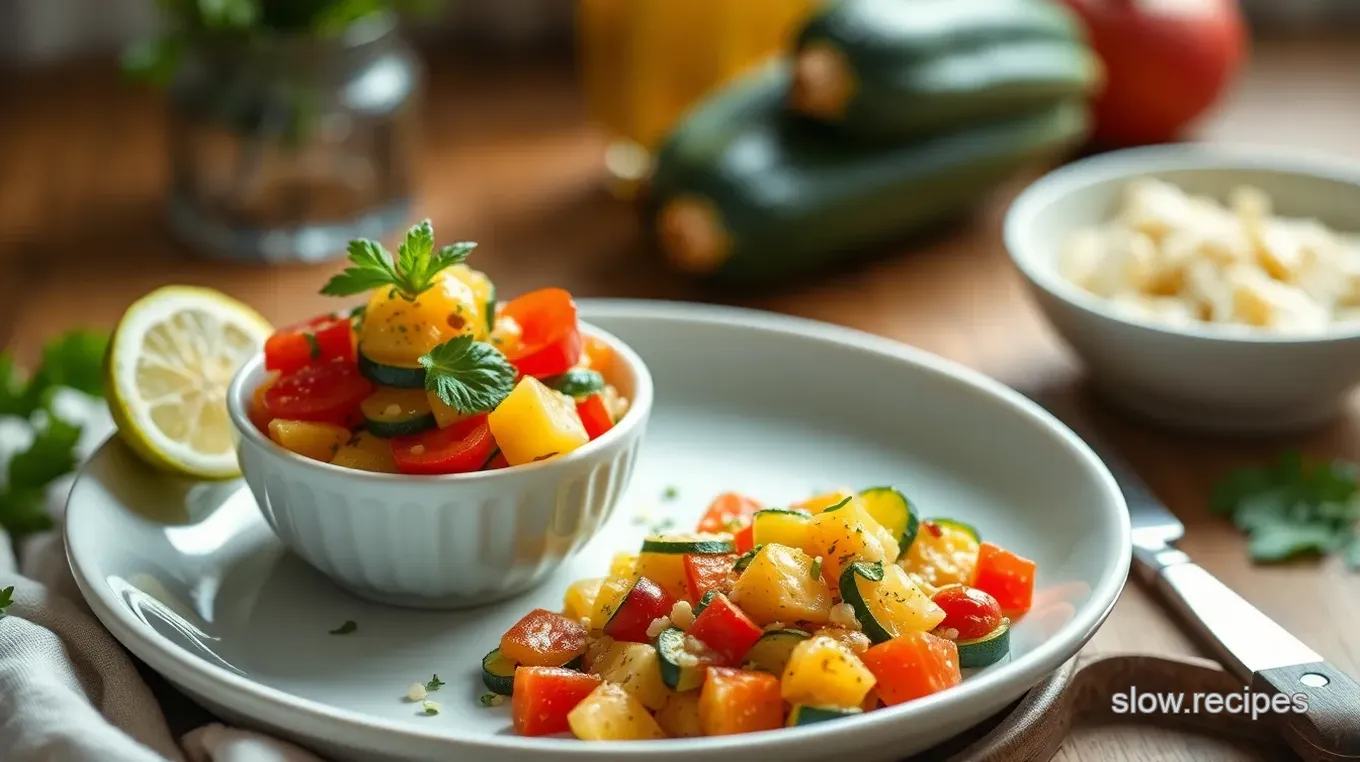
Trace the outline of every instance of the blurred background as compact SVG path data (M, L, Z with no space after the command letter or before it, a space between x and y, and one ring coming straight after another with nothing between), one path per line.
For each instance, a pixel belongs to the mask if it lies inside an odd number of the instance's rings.
M1353 153L1353 123L1360 110L1355 40L1360 4L1343 0L1158 2L1032 1L1078 8L1071 46L1091 45L1095 69L1054 73L1028 105L1078 100L1093 111L1084 139L1055 138L1008 151L1007 165L981 176L956 167L945 184L917 177L930 140L958 140L1000 118L985 106L998 72L952 81L947 115L884 141L819 125L792 138L781 121L774 139L796 155L771 157L714 128L688 142L713 146L708 160L687 154L653 178L653 152L685 129L684 113L764 61L790 55L816 0L497 0L5 0L0 6L0 263L0 346L32 358L48 335L75 322L110 325L133 298L169 281L209 285L250 302L276 323L303 318L323 308L315 286L339 267L345 241L358 235L386 239L415 220L430 217L441 240L478 240L478 261L509 295L554 282L580 295L691 299L734 303L829 319L915 343L1001 376L1030 367L1035 350L1010 349L1001 331L994 346L955 347L958 332L1000 320L998 309L1021 298L1018 282L1002 262L997 223L1013 192L1054 162L1111 146L1189 139L1292 143ZM745 195L717 215L745 220L743 230L713 229L711 212L663 200L690 197L729 164L750 169ZM801 237L788 257L767 233L792 217L826 234ZM947 69L949 50L903 39L904 60L925 51ZM898 168L870 182L863 174L889 154ZM731 261L718 269L704 236L720 242ZM878 194L880 212L853 219L844 210L872 208L864 194ZM906 316L894 307L906 300L939 317ZM898 93L884 92L867 106L892 111ZM834 184L845 177L840 197L805 191ZM950 203L918 204L946 186ZM949 24L973 25L965 12Z

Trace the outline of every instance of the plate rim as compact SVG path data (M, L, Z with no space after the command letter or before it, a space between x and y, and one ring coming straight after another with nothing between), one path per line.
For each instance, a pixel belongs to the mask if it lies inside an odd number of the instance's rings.
M1132 556L1131 523L1121 488L1103 462L1067 425L1019 392L978 371L913 346L859 330L805 318L747 308L678 301L631 299L582 299L577 302L583 319L654 319L724 325L845 344L876 355L886 356L995 398L1060 438L1092 471L1115 506L1120 550L1090 593L1089 603L1047 640L997 673L980 676L951 690L856 717L848 722L779 729L778 733L590 744L559 738L526 738L512 735L460 738L438 731L392 725L386 720L294 695L197 658L137 622L130 611L117 603L78 554L72 530L83 510L77 500L91 476L83 466L71 488L63 533L65 550L77 587L97 618L129 651L174 683L237 714L254 718L267 711L272 724L306 737L325 737L331 744L384 754L411 753L411 744L435 744L473 754L507 752L555 754L574 758L623 757L727 751L752 746L775 754L811 740L860 733L881 734L902 720L947 722L975 694L1023 683L1025 691L1078 653L1108 618L1126 583Z

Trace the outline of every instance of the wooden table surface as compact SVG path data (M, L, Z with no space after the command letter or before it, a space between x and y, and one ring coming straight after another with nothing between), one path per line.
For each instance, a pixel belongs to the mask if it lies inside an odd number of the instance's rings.
M1182 549L1341 668L1360 674L1360 579L1333 561L1253 569L1237 531L1205 509L1209 487L1229 466L1266 459L1285 446L1360 460L1360 407L1346 420L1306 436L1267 442L1202 441L1168 433L1106 411L1085 395L1080 367L1029 302L1002 249L998 226L1015 187L1002 190L968 225L939 240L820 282L776 293L738 298L705 291L667 272L642 242L634 212L604 193L599 138L586 126L571 70L561 63L470 64L436 60L431 63L420 215L431 217L442 235L480 241L479 263L509 295L546 283L561 284L581 296L628 296L736 303L850 325L944 355L1080 415L1110 439L1188 526ZM166 178L162 102L157 94L128 89L107 65L90 64L0 79L0 343L30 361L46 335L75 324L110 325L131 300L155 286L173 282L211 285L257 306L270 319L281 324L322 311L316 288L338 265L267 270L197 260L168 239L163 229L161 200ZM1201 138L1305 146L1360 157L1355 125L1360 118L1360 90L1354 86L1360 51L1352 42L1260 42L1251 69L1218 112L1198 130ZM1264 759L1226 742L1140 727L1078 730L1058 759ZM1176 654L1199 654L1154 600L1132 582L1091 649Z

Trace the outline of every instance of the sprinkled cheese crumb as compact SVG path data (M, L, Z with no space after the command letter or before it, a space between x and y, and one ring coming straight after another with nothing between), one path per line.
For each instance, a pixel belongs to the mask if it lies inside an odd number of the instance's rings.
M671 626L671 620L666 616L662 616L652 621L647 628L646 633L649 638L656 638L662 632Z
M424 685L420 683L413 683L406 694L407 699L412 702L424 701L427 696L427 691Z
M410 455L418 456L424 454L426 449L424 445L417 444L409 448Z
M681 652L674 655L674 660L677 665L681 667L693 667L698 666L699 662L698 657L693 654L686 652Z
M671 624L682 629L687 629L693 624L694 616L691 603L682 600L675 603L669 615L669 620Z
M426 715L436 715L442 710L442 706L439 702L426 700L422 704L422 709Z
M842 602L832 607L830 611L830 623L847 629L856 630L860 630L860 624L856 618L854 608L849 604Z
M959 637L959 631L955 628L947 628L942 630L938 630L936 634L941 637L948 640L957 640Z
M769 632L785 629L785 623L780 621L774 621L764 627L764 631Z
M383 413L387 416L396 416L401 415L402 409L397 403L391 403L384 408Z

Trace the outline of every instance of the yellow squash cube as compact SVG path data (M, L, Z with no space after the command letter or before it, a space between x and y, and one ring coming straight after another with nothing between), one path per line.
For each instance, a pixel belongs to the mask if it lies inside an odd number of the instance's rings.
M621 687L605 681L568 713L568 723L574 735L579 739L595 741L646 740L666 738L665 733L642 704Z
M824 573L827 579L838 580L843 569L855 561L882 562L889 565L898 558L899 550L898 544L889 531L876 521L858 504L852 502L841 508L814 516L811 522L809 543L813 554L821 556Z
M934 524L927 526L923 524L902 561L905 570L916 575L924 582L935 589L950 584L971 584L978 557L979 543L965 530L946 524Z
M573 451L589 441L589 437L571 400L550 389L535 378L526 376L488 417L488 423L499 447L511 466L524 464Z
M591 665L590 672L599 675L603 680L620 686L650 710L656 711L664 707L672 692L662 680L660 669L660 658L656 648L648 644L618 641L614 643Z
M930 598L913 582L902 568L895 564L884 564L882 581L874 582L855 574L856 593L878 624L892 637L908 633L932 630L943 621L946 615L943 609ZM842 595L847 596L847 591L842 589Z
M350 437L349 430L337 425L304 421L274 419L269 424L269 436L275 443L297 454L319 461L330 462L339 454L340 448L348 442Z
M755 514L752 521L753 541L755 545L779 544L807 551L809 547L811 515L798 511L773 510L762 510Z
M699 703L700 692L695 690L676 693L672 693L664 707L654 717L669 738L700 737L704 735L700 719Z
M360 431L340 447L330 462L335 465L360 470L379 473L398 473L398 468L393 457L390 444L387 440L377 437L366 431Z
M729 598L757 623L763 626L777 621L788 623L799 621L820 624L828 623L833 600L831 593L821 577L812 574L813 558L801 550L781 545L766 545L756 555L750 564L740 575Z
M639 558L637 554L622 552L614 555L611 561L609 572L610 576L616 577L635 578L637 565Z
M635 569L636 576L645 577L654 582L673 598L680 599L689 599L688 586L684 563L684 555L679 553L664 553L644 552L639 554Z
M578 580L571 584L564 594L563 615L569 619L578 620L590 616L594 609L594 604L607 578L590 578Z
M800 643L794 648L781 679L781 695L788 704L843 708L848 709L860 707L869 691L875 686L876 678L855 654L838 641L828 637L817 636Z

